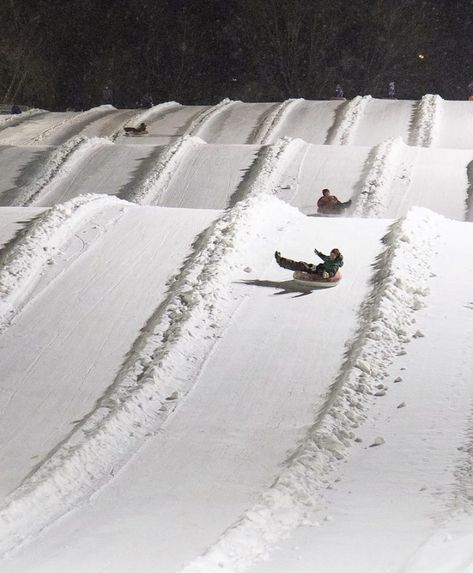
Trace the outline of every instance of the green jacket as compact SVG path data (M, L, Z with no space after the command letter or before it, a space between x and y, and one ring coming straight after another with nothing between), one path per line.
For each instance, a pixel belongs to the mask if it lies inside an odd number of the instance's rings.
M342 255L333 260L328 256L321 253L315 248L314 251L323 261L323 268L328 272L330 276L334 276L337 272L344 264L343 257Z

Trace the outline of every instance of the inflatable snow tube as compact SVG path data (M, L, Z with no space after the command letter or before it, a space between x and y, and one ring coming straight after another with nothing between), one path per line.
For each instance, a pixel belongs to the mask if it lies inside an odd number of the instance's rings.
M340 281L342 277L340 272L337 272L333 277L323 278L323 276L318 274L309 273L301 271L295 271L293 274L293 278L297 283L314 288L320 288L333 287L337 285Z

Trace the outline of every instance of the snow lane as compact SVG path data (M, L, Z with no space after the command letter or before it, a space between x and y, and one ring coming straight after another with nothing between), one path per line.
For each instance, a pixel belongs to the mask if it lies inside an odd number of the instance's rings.
M33 145L38 138L66 121L70 121L76 116L75 112L45 112L26 118L28 120L7 128L0 131L0 143L7 145Z
M288 99L277 106L268 114L266 116L263 122L262 122L254 133L252 143L263 145L273 142L276 138L276 135L279 124L284 121L285 117L301 104L302 99Z
M223 209L227 207L231 198L240 185L243 179L248 176L261 147L246 145L217 145L209 144L192 147L187 154L185 161L181 161L172 177L160 204L169 207L174 207Z
M378 240L386 231L386 221L373 221L363 243L360 254L350 238L360 221L305 218L294 210L275 206L259 214L259 229L246 227L252 239L244 251L239 251L238 266L233 269L226 287L227 298L234 310L219 341L208 356L199 375L198 382L162 428L118 475L114 481L95 498L93 506L85 506L54 526L37 542L23 550L15 563L27 573L32 556L41 563L38 573L68 563L71 572L87 571L94 567L121 573L129 571L132 563L142 573L158 570L163 573L178 571L185 562L201 553L258 498L260 491L271 484L280 471L279 467L303 436L314 419L314 412L337 373L345 350L344 344L356 328L357 311L368 289L369 269L381 246ZM291 289L290 272L278 268L272 260L275 244L290 255L311 258L313 239L322 236L320 247L335 237L347 257L347 282L343 288L306 294ZM129 516L138 506L141 521L147 523L146 532L134 528ZM65 547L63 533L72 529L76 532ZM289 363L281 349L290 347L294 356ZM87 535L93 524L99 538ZM317 324L326 324L325 330L314 328L314 316ZM245 273L242 269L246 265L254 271ZM294 331L300 334L295 341Z
M126 198L126 190L135 188L148 173L158 156L159 148L144 146L113 145L102 139L93 139L84 141L81 154L77 153L69 158L69 164L64 163L50 183L42 188L38 194L38 198L33 202L37 206L49 206L64 202L86 193L96 193L114 195Z
M212 212L165 212L159 210L128 207L117 221L113 210L109 210L108 221L101 223L105 230L87 245L93 220L73 240L82 240L88 247L59 273L59 277L46 283L1 339L2 381L0 429L2 466L9 469L2 476L0 483L2 496L17 487L30 470L72 430L71 424L89 412L96 400L112 382L138 332L164 296L166 281L178 264L178 260L158 256L173 245L181 259L187 254L191 240L212 219ZM138 300L129 295L145 283L146 289L141 288ZM63 256L59 253L55 258L56 265L61 266ZM156 233L157 224L161 232Z
M318 144L326 144L328 138L335 121L338 111L345 102L337 101L316 101L300 100L298 104L291 110L290 114L284 116L277 128L275 136L284 137L299 138L309 143Z
M31 178L38 170L38 164L42 166L50 152L49 148L4 146L0 145L0 171L2 175L0 179L0 206L10 205L14 200L17 193L17 188L31 182Z
M65 142L72 137L77 135L81 129L97 120L110 115L117 110L112 106L107 105L92 108L86 111L81 112L65 118L62 122L56 124L32 140L31 144L46 144L57 145Z
M366 106L362 117L352 140L352 144L368 146L375 146L390 138L396 138L401 137L405 144L411 144L411 128L416 109L417 102L411 101L375 99L373 97Z
M409 190L404 200L404 208L415 205L428 208L451 219L464 220L466 216L466 211L469 187L468 172L468 166L472 164L473 158L473 151L448 149L405 148L414 159L409 177L410 181ZM395 196L393 192L391 201L395 202ZM391 215L391 209L387 213Z
M294 181L292 192L282 190L280 196L307 214L317 214L317 201L320 197L322 189L327 188L342 201L346 201L360 193L364 179L365 164L367 163L370 149L366 148L346 146L335 146L311 145L307 147L307 152L301 164L297 185ZM344 169L339 169L342 164Z
M340 108L338 116L328 136L327 143L341 145L347 145L351 144L356 133L357 128L360 123L365 110L372 97L368 95L366 96L357 96Z
M78 198L64 205L56 206L38 217L7 244L1 252L0 267L0 330L6 327L23 306L29 294L44 271L46 266L51 262L50 257L62 244L75 229L96 211L107 205L119 205L123 203L117 199L96 195L86 195Z
M179 106L168 110L147 124L148 135L141 137L126 137L127 143L131 143L135 145L169 145L185 135L189 127L196 118L207 110L209 106ZM124 136L119 140L123 142Z
M443 148L469 149L473 149L473 131L471 127L473 124L473 106L471 101L442 101L442 114L440 119L440 123L435 143L436 147Z
M29 121L33 117L37 118L48 113L47 111L39 109L31 109L27 111L20 114L16 114L5 117L0 119L0 141L3 136L3 130L6 130L8 128L12 128L22 124L23 123Z
M461 267L465 276L473 276L473 262L468 254L473 237L471 225L445 220L436 222L434 231L438 236L432 258L433 275L429 281L430 292L424 297L425 307L416 312L416 324L411 326L415 336L406 348L407 353L397 356L387 371L385 396L377 397L367 421L356 431L362 442L353 448L345 464L337 468L320 504L315 527L302 527L274 553L268 562L255 568L255 573L306 573L308 562L313 569L331 573L373 573L381 571L401 571L405 573L464 573L469 570L472 558L471 470L472 464L471 446L473 389L471 381L473 366L473 305L469 281L452 281L450 274L445 272L445 260L450 260L453 267ZM376 436L382 436L386 443L377 448L368 448Z
M238 144L253 143L253 135L263 120L266 114L274 108L275 104L251 103L234 102L232 106L225 109L210 123L197 134L208 143L229 144Z
M2 207L0 210L0 249L4 249L5 245L11 242L18 233L20 231L34 218L41 214L45 210L33 208L23 209ZM2 253L0 250L0 257Z
M407 220L394 223L383 240L386 245L384 252L377 258L376 273L371 281L373 288L361 307L357 332L347 348L343 363L324 404L320 408L315 422L302 443L288 461L279 477L252 508L221 536L217 543L208 549L204 555L184 568L183 573L208 573L220 571L241 571L250 567L254 562L266 557L275 544L308 519L309 507L319 503L315 495L327 484L326 474L332 469L334 462L342 459L355 436L353 431L366 417L366 398L385 385L379 384L385 377L385 372L395 356L402 352L412 326L412 313L421 307L429 276L431 254L435 246L435 224L441 219L429 211L408 214ZM421 259L422 265L415 276L404 271L404 264L411 264L417 259ZM421 256L411 244L412 239L420 235L425 239Z

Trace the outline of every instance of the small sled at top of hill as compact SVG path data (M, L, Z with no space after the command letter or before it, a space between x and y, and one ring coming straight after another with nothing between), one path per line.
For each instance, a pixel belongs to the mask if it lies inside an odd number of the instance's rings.
M327 288L336 286L341 280L342 276L339 271L333 276L325 278L320 274L310 273L302 271L295 271L293 274L293 278L296 283L312 288Z
M148 134L148 132L146 128L146 124L142 122L136 127L130 126L126 126L124 127L125 135L128 136L139 136L143 135Z

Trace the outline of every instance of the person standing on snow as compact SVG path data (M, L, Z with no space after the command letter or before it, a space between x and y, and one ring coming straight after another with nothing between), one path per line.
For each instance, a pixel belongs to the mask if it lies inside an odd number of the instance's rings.
M344 98L344 92L342 86L339 84L337 84L335 90L336 98Z
M395 98L395 83L394 81L390 81L388 85L388 97L391 98Z
M276 251L274 256L278 265L283 268L295 271L302 271L311 274L319 275L326 279L334 276L343 265L344 263L343 257L338 248L333 248L328 256L323 254L315 248L314 253L324 261L316 265L302 261L296 261L282 257L280 252Z
M341 202L336 196L332 195L329 189L322 189L322 197L320 197L317 203L318 213L323 214L338 214L346 208L350 206L351 200L345 202Z

